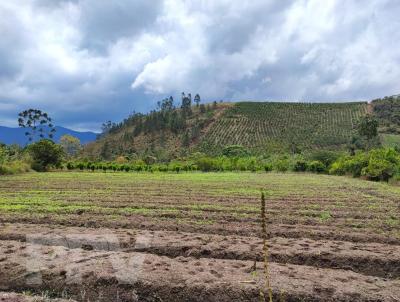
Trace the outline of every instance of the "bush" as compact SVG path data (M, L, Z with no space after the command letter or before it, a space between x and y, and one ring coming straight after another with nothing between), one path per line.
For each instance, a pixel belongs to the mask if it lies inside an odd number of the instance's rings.
M62 147L56 144L52 140L44 139L29 146L28 149L33 161L32 164L32 169L41 172L47 171L51 167L60 167L64 153Z
M293 170L296 172L305 172L307 169L307 162L304 160L297 160L294 165Z
M359 152L354 156L348 156L340 158L334 163L333 163L331 168L329 172L332 174L342 175L346 174L350 174L354 177L360 177L362 172L362 169L368 165L368 156L367 154L363 152Z
M308 164L308 169L310 172L317 173L321 173L325 172L326 168L324 164L322 162L318 161L313 161Z
M308 157L310 161L318 161L323 163L326 168L328 168L339 158L341 154L337 152L325 150L318 150L320 151L316 151L310 154L310 156Z
M204 171L202 172L219 171L216 159L205 157L204 158L200 158L196 160L196 164L199 170Z
M280 172L284 172L288 171L290 167L290 163L288 159L278 159L274 164L274 168L275 170Z
M1 164L0 165L0 175L8 175L22 173L30 171L30 165L27 163L23 161L11 161L13 162L9 162Z
M380 181L378 180L387 181L391 178L398 173L399 169L400 158L397 152L393 149L377 149L370 151L369 156L368 165L362 169L361 174L371 180Z
M244 157L249 156L249 152L243 146L239 145L232 145L225 147L222 152L224 156L231 157Z
M151 165L156 163L157 162L157 158L153 156L147 155L144 159L145 164L147 165Z
M264 169L266 173L267 171L267 173L272 171L273 169L273 168L272 164L268 163L264 165Z
M399 173L400 165L400 154L394 149L390 148L388 149L374 149L367 153L358 153L354 156L348 156L338 159L332 166L329 172L332 174L344 175L345 174L351 174L355 177L365 176L368 179L377 181L380 180L387 181Z

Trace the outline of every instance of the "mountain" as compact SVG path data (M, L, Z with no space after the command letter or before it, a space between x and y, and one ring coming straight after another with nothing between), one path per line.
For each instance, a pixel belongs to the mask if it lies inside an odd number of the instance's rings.
M27 143L27 138L25 135L26 129L20 128L12 128L8 127L0 126L0 142L7 144L17 144L22 146ZM96 140L97 134L93 132L80 132L69 129L63 127L57 126L55 127L56 131L54 137L54 141L58 142L62 136L68 134L78 138L83 145Z
M199 106L192 106L189 114L184 113L182 109L169 109L169 111L154 111L149 114L132 116L128 118L120 124L114 125L108 134L89 144L85 148L85 155L92 158L103 158L110 159L120 155L135 154L139 156L148 155L153 155L159 159L172 158L197 151L212 155L219 154L227 145L242 145L253 154L262 154L266 152L296 152L317 149L343 150L346 146L355 132L358 121L372 110L367 102L329 103L303 103L257 102L217 103ZM176 127L177 119L180 126Z

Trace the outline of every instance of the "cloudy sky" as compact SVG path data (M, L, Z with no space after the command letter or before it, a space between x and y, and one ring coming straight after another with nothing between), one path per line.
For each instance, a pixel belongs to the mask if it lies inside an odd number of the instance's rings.
M57 124L79 129L98 130L101 123L107 120L119 121L134 110L144 112L153 108L158 100L172 94L177 101L182 91L199 93L204 101L223 100L229 101L244 100L326 101L367 100L382 96L400 93L400 0L394 0L140 0L0 0L0 125L16 126L16 116L19 111L32 107L45 110L55 119Z

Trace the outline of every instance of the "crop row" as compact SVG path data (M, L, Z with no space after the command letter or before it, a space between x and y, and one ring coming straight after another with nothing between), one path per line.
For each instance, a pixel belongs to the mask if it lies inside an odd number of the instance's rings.
M303 104L257 103L238 103L230 109L226 111L223 117L216 122L206 135L203 141L209 145L215 145L221 147L236 144L251 147L257 146L261 148L274 143L295 143L300 145L309 147L314 146L320 147L344 144L349 140L358 121L366 112L366 106L364 103L330 104Z

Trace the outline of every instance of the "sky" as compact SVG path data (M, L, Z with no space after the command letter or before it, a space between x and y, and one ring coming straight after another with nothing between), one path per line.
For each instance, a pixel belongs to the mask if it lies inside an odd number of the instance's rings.
M2 0L0 4L0 125L15 126L18 112L30 108L41 109L49 113L57 124L77 130L99 130L102 123L108 120L120 121L134 111L145 112L155 108L157 101L171 95L179 102L181 92L200 94L203 101L302 101L337 102L372 99L400 93L400 0L392 0L150 0Z

